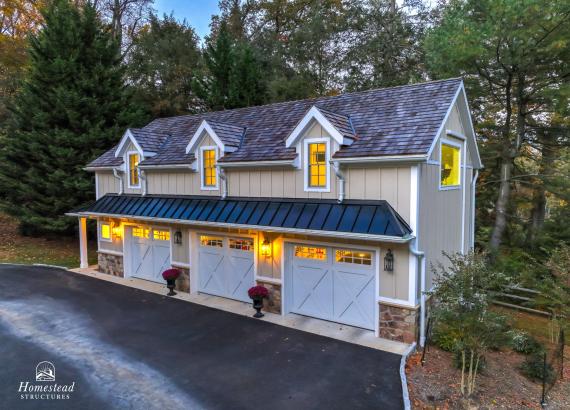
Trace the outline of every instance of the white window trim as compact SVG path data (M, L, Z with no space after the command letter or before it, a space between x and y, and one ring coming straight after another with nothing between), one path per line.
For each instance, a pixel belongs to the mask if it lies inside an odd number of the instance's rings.
M303 141L303 156L304 190L306 192L330 192L330 178L331 174L330 169L330 138L308 138ZM326 150L325 155L326 187L311 187L309 184L309 145L314 143L325 143Z
M100 221L99 224L98 231L98 235L99 241L106 242L112 242L113 232L112 234L112 229L113 227L111 222L106 222ZM102 235L102 227L104 225L108 225L109 227L110 238L103 238Z
M130 155L135 154L139 155L139 164L143 161L143 157L141 153L140 152L135 150L130 150L132 151L127 151L125 155L125 165L126 169L127 187L131 189L140 189L141 187L141 183L140 166L139 168L137 172L138 172L138 185L131 185L130 170Z
M440 164L438 173L439 177L439 183L438 181L440 191L457 190L462 189L462 179L464 170L463 169L463 144L458 143L450 140L442 138L440 142L439 151L439 162ZM445 144L459 149L459 181L460 181L458 185L448 186L442 186L441 181L441 174L442 152L442 146Z
M204 179L203 156L203 152L206 150L214 150L215 154L215 165L217 165L218 160L219 156L218 151L218 146L201 146L200 149L199 158L198 163L199 161L200 182L200 186L201 190L213 191L219 189L219 176L216 168L216 186L204 186Z

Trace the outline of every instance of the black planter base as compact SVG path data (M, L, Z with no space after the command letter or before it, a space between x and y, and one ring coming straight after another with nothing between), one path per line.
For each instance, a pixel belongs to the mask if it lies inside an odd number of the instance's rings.
M174 292L175 286L175 280L167 280L167 288L169 289L169 293L168 291L167 296L173 296L177 294L178 293Z
M258 318L264 317L264 314L260 312L263 306L263 299L259 298L260 299L253 299L253 306L256 311L256 312L253 316L253 317Z

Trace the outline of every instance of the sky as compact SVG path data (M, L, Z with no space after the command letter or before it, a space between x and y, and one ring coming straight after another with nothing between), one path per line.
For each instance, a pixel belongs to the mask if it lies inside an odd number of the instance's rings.
M172 13L177 20L181 20L185 19L196 31L199 36L203 39L209 32L209 25L212 15L218 13L218 0L155 0L154 7L157 11L160 17L165 13L169 15Z

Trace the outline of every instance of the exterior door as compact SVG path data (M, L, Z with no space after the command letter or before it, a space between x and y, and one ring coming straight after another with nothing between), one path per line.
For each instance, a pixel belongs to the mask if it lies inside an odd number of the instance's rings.
M146 226L138 226L130 228L130 244L129 248L130 272L131 276L156 282L163 283L162 272L170 267L170 233L169 229L153 228Z
M305 315L373 330L375 326L375 257L373 251L300 244L290 244L287 249L287 281L289 311Z
M254 284L254 241L250 238L227 237L219 236L200 235L199 240L198 262L199 292L215 295L248 302L250 301L246 291Z

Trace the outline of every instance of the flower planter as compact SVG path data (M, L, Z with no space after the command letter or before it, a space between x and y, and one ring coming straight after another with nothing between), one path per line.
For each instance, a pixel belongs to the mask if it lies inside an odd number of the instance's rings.
M251 298L253 302L253 306L256 311L256 313L252 316L259 319L265 315L260 311L263 307L263 299L268 297L269 293L267 289L263 286L254 286L248 290L248 294L250 298Z
M176 279L180 276L181 272L177 269L173 268L165 271L162 274L163 279L167 282L167 287L170 291L166 294L169 296L173 296L177 294L174 290L175 289Z
M264 314L260 312L263 306L263 298L261 297L256 297L254 298L253 299L253 306L256 311L256 312L253 316L253 317L258 318L260 318L264 316Z
M174 292L175 287L176 279L167 279L167 287L169 290L168 296L173 296L177 294L178 293Z

